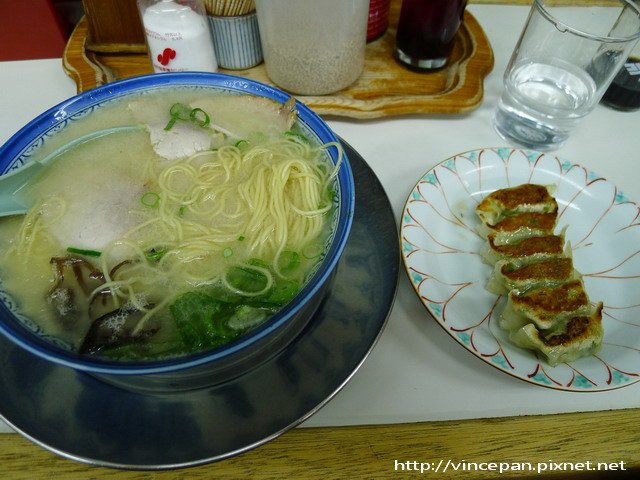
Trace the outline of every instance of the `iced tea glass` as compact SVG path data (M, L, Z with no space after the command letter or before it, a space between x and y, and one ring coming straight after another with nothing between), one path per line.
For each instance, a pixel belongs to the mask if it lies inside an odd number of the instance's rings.
M546 0L534 0L529 16L504 74L504 89L494 114L494 125L498 133L506 140L519 146L544 151L557 149L564 143L580 120L595 108L640 36L640 8L631 0L613 0L605 6L560 6L551 4Z
M403 0L396 35L395 56L403 64L413 69L422 70L436 69L445 66L454 44L455 36L462 22L464 10L466 6L467 0Z

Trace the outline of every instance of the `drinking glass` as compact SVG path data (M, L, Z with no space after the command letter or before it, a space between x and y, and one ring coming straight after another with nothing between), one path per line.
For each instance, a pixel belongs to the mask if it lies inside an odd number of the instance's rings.
M640 8L631 0L613 0L609 6L591 6L571 7L551 5L545 0L534 0L529 16L504 74L504 90L495 111L493 122L497 131L503 138L520 146L545 151L560 148L579 121L595 108L640 36Z
M464 10L466 6L467 0L403 0L396 35L395 56L402 63L415 70L427 70L440 68L446 65L448 57L453 47L455 36L462 22Z

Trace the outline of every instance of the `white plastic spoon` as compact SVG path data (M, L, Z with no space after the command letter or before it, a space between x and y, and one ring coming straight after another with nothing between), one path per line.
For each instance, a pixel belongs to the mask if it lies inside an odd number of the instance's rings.
M0 176L0 217L14 215L21 215L26 213L29 209L30 205L25 204L24 200L19 198L16 193L29 183L30 179L32 178L53 160L70 149L92 140L116 133L128 132L146 128L141 125L115 127L89 133L74 140L60 147L40 161L32 161L19 168Z

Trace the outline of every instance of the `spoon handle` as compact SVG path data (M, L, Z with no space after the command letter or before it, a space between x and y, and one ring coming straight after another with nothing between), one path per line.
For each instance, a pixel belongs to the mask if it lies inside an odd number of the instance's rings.
M116 133L128 132L146 128L142 125L114 127L102 130L95 131L79 137L64 145L58 148L41 160L29 162L19 168L13 170L0 176L0 217L12 215L21 215L26 213L30 207L16 194L29 183L32 178L47 165L62 154L73 148L92 140Z

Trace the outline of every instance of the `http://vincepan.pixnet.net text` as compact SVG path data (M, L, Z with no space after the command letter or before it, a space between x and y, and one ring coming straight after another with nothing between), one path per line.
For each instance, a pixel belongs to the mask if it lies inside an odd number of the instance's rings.
M626 470L624 461L612 462L601 462L591 461L573 462L555 461L551 460L544 462L504 462L496 461L476 462L464 460L440 459L438 461L424 462L413 460L394 460L393 468L394 472L411 472L421 474L430 474L460 472L492 472L503 473L514 472L542 474L552 472L617 472Z

